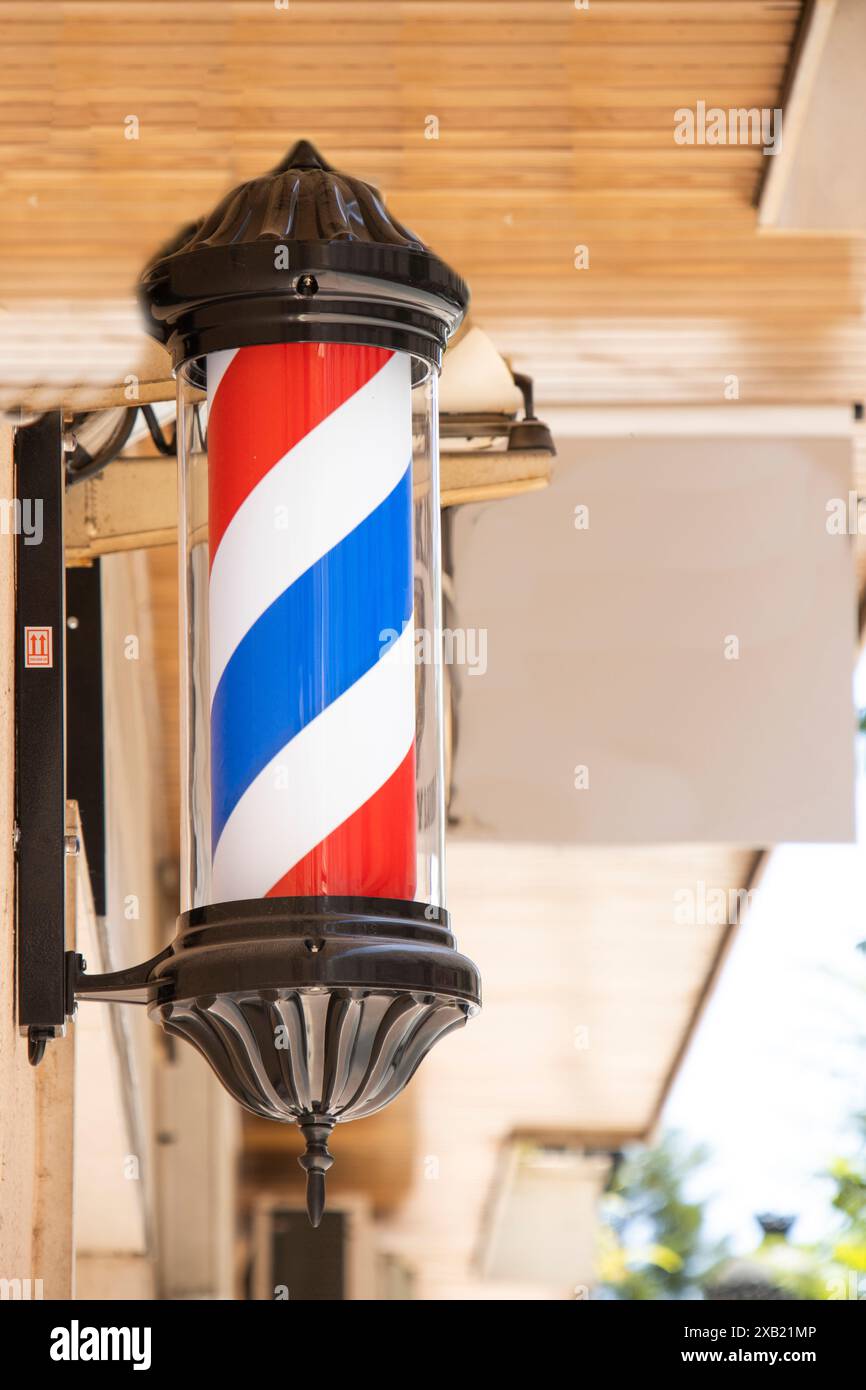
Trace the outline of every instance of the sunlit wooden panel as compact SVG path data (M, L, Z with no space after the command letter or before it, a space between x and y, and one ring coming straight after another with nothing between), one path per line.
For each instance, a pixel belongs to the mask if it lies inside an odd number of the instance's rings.
M147 0L120 8L97 0L71 0L58 9L31 2L7 5L0 129L4 195L0 209L0 391L68 369L70 355L98 373L109 347L142 264L176 227L208 210L230 185L270 168L297 136L308 136L331 159L379 185L396 212L466 276L472 286L476 318L539 384L539 401L717 400L724 375L739 371L751 401L848 401L866 396L863 239L798 236L783 245L758 233L755 207L768 162L756 146L678 146L673 139L674 114L680 107L775 108L781 102L803 7L801 0L595 0L585 12L562 0L465 0L293 1L285 12L258 1L177 4ZM22 331L22 305L64 301L77 325L64 348L49 319ZM575 270L575 247L589 249L589 269Z

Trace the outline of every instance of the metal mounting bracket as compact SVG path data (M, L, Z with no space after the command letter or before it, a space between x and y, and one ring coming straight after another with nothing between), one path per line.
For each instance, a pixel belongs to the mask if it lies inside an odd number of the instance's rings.
M76 1003L82 1001L98 1001L114 1003L150 1004L158 997L159 981L153 978L153 971L158 964L172 954L172 947L168 946L152 958L133 966L117 971L88 976L86 972L86 960L78 953L73 951L67 952L67 989L68 1011L72 1012Z
M30 1062L39 1063L48 1040L64 1033L67 1015L65 915L66 867L65 702L64 689L65 623L65 568L63 514L64 486L62 415L54 411L16 432L14 444L16 549L15 674L16 686L16 761L15 814L18 1023L28 1037Z

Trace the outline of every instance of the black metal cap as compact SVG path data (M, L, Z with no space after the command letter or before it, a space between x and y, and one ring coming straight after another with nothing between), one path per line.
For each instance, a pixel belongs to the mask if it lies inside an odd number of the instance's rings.
M446 341L464 316L470 297L466 283L388 211L377 189L361 180L333 170L308 141L301 140L272 172L237 186L206 217L186 227L157 253L142 274L139 290L149 332L168 347L175 367L214 351L275 342L318 341L357 343L409 351L438 370Z

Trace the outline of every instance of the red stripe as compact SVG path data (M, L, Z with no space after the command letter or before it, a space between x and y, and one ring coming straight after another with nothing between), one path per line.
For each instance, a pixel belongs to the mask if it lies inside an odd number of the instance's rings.
M208 429L209 485L209 545L211 564L223 535L240 505L271 468L319 423L365 385L388 361L393 353L381 348L341 344L295 343L251 347L238 350L221 381L209 406Z
M413 745L402 764L372 797L291 869L268 892L267 897L337 895L413 899L416 886L415 750Z

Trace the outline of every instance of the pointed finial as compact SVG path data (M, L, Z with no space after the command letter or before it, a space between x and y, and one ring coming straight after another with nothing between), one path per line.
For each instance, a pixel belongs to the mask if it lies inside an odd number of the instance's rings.
M313 144L305 139L301 139L296 142L277 167L277 171L282 172L295 168L310 169L320 169L324 171L330 171L332 166L326 161Z
M334 1160L327 1147L330 1134L335 1122L331 1117L308 1113L297 1122L306 1141L306 1152L297 1160L307 1174L307 1191L306 1196L308 1216L313 1227L317 1228L320 1224L325 1206L325 1174L332 1165Z

